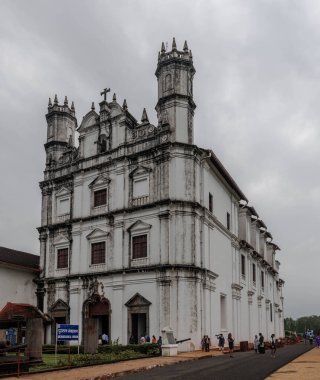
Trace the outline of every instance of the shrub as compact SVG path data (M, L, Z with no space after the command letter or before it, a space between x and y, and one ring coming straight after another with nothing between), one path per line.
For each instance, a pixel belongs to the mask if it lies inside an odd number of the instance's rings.
M68 354L70 351L70 354L77 354L78 352L78 346L74 346L58 345L57 348L57 353L62 354ZM46 344L42 346L42 349L43 353L50 354L55 354L55 347L57 346L50 344ZM79 347L79 352L82 353L84 352L84 348L81 344Z
M146 343L148 344L128 345L105 345L99 346L98 351L100 353L118 353L129 350L129 351L136 352L143 354L147 356L156 356L160 355L160 348L158 344Z

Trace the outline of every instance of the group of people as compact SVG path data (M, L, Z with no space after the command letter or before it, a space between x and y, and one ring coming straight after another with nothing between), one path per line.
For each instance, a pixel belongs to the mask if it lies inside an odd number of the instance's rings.
M313 345L314 341L317 348L320 348L320 331L318 331L316 335L313 332L313 330L309 330L309 328L303 335L304 342L306 345L308 341L310 345Z
M254 347L255 353L265 354L265 344L264 337L262 333L259 333L259 338L256 334L254 340ZM275 338L275 334L272 334L271 336L270 345L271 353L271 357L275 358L276 351L277 347L277 341Z
M98 343L104 345L109 343L109 336L105 333L103 333L103 334L99 336Z
M256 353L265 354L265 343L263 334L259 332L259 337L255 334L254 343L254 350ZM208 352L210 347L211 343L210 339L208 335L204 335L201 342L201 346L203 351ZM275 358L277 346L277 341L274 334L271 335L270 345L271 353L271 357ZM227 341L229 349L229 356L233 358L234 346L234 339L230 332L227 337ZM216 335L218 340L218 344L219 350L223 352L226 342L225 338L223 334ZM319 341L320 343L320 338Z
M203 351L208 352L210 348L211 342L211 341L208 335L204 335L201 342L201 346ZM234 345L234 338L233 338L231 333L229 333L227 337L227 340L229 349L229 353L230 357L233 357ZM222 333L215 336L218 338L218 346L221 351L225 350L224 349L225 343L225 339Z
M160 335L158 339L153 334L151 339L149 335L145 335L140 337L139 342L141 344L152 343L156 344L156 343L161 346L162 344L162 338ZM131 335L129 339L129 344L137 344L136 337L135 339L134 335Z

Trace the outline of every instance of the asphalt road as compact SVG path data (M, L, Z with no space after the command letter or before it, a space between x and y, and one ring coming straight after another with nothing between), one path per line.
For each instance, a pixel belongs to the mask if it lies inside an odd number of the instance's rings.
M154 380L176 380L180 379L187 380L263 380L272 373L297 357L315 346L300 344L289 346L278 349L276 354L276 358L271 358L269 350L264 354L256 354L252 351L235 353L233 359L227 355L193 361L155 368L144 372L124 376L124 380L139 380L143 379Z

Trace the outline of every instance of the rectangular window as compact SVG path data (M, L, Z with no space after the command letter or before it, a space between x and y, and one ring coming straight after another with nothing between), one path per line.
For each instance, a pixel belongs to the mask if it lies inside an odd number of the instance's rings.
M227 211L227 229L230 230L230 215Z
M273 308L271 302L270 304L270 320L272 323L273 319Z
M102 189L100 190L94 191L94 207L96 207L106 205L107 196L106 198L107 193L106 189Z
M144 258L147 257L147 235L140 235L138 236L134 236L132 239L132 259Z
M104 264L105 262L105 242L100 242L98 243L92 243L91 248L91 264Z
M256 282L256 266L254 262L252 265L252 280L255 285Z
M264 289L264 273L265 272L261 271L261 288Z
M245 268L245 257L242 253L241 255L241 273L242 277L245 277L246 273Z
M209 211L212 212L213 212L213 197L211 193L209 193Z
M220 295L220 317L221 321L220 326L221 324L221 329L226 329L227 325L226 316L226 296L222 295Z
M69 268L68 267L68 248L63 248L65 249L58 249L57 252L57 269Z
M134 179L133 184L133 197L136 198L149 195L149 182L148 178L142 178L138 179Z

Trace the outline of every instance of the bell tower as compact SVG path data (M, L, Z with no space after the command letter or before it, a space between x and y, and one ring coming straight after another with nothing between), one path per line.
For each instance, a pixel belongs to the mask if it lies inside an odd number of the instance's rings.
M188 48L187 42L185 41L182 52L177 50L175 38L173 38L172 49L167 52L163 42L158 57L158 64L155 74L158 80L158 102L156 106L156 110L158 115L160 125L165 121L169 126L171 133L171 141L175 141L188 144L193 144L193 122L194 110L196 106L193 100L193 77L196 71L193 65L192 53Z
M71 109L68 104L68 100L66 96L63 105L59 105L57 95L55 95L53 105L49 97L48 112L46 116L47 124L47 140L45 147L47 158L47 167L57 162L64 152L74 146L75 135L75 131L77 127L77 121L75 115L75 109L72 101Z

